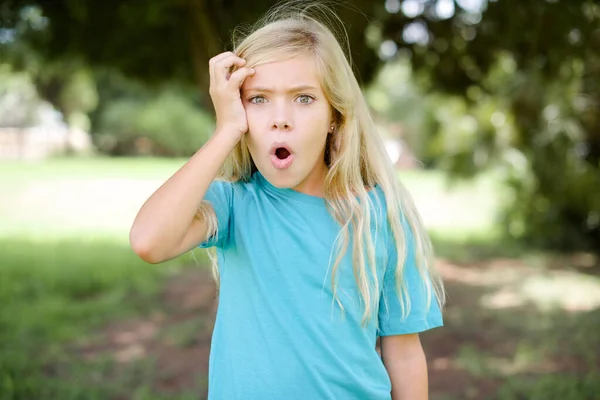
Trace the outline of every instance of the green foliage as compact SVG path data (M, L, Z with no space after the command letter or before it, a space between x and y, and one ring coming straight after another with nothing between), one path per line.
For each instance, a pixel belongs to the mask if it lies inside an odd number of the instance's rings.
M5 3L0 14L0 23L7 28L17 27L16 37L49 60L66 59L80 59L90 65L114 68L128 76L142 79L147 82L159 82L172 79L194 82L203 89L208 89L208 62L210 58L230 48L232 32L241 25L247 26L257 21L259 17L278 2L271 0L261 0L249 2L244 0L232 0L225 2L202 0L190 2L165 0L140 1L114 0L107 2L92 0L71 1L67 0L12 0ZM369 82L376 71L379 61L376 52L369 46L364 38L364 32L369 23L369 16L378 13L381 9L382 3L369 0L359 0L335 7L344 23L352 46L352 55L357 72L365 82Z
M37 122L37 114L42 106L42 102L36 92L36 88L30 78L26 73L15 73L10 66L6 64L0 64L0 127L26 127L35 125Z
M95 109L98 103L98 94L96 90L95 83L92 74L87 70L82 68L76 70L69 78L64 85L59 96L59 103L64 113L68 118L68 122L70 126L76 126L86 131L90 130L90 124L87 118L87 113Z
M213 119L205 112L201 110L180 93L163 92L147 102L127 98L110 102L103 111L99 121L97 140L101 148L110 153L123 153L154 154L174 156L187 156L192 154L200 148L212 134L214 127Z
M600 33L600 5L592 0L521 2L505 1L459 2L443 12L435 0L416 2L405 0L403 11L396 14L392 11L375 25L384 51L397 51L400 58L407 55L415 72L409 86L418 83L418 102L425 111L418 113L420 124L417 136L426 144L418 148L427 161L463 177L470 177L486 169L501 166L512 195L507 198L503 219L507 234L534 244L559 249L600 249L600 192L594 189L600 187L600 54L598 48ZM395 99L393 110L403 107L402 100Z
M36 96L48 102L63 114L64 119L70 126L88 131L90 123L87 114L95 109L98 103L98 96L92 71L77 58L50 60L34 49L27 38L42 36L48 25L48 20L37 7L25 6L20 11L15 19L8 24L9 27L1 32L10 32L5 40L0 40L0 58L11 67L13 71L11 79L18 80L18 74L23 78L31 81L35 88ZM10 15L5 6L1 18ZM26 93L25 87L20 89Z

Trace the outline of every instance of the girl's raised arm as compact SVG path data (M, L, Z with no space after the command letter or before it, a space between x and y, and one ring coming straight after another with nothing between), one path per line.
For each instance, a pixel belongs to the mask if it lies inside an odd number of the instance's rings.
M240 96L240 88L245 79L253 74L254 70L243 67L246 61L227 51L212 58L209 63L210 77L210 94L215 107L217 124L214 134L208 142L185 163L181 168L153 193L143 205L137 215L130 231L130 244L135 253L148 263L159 263L176 257L192 249L210 237L213 232L208 232L208 222L197 214L198 208L208 189L227 157L248 129L246 116ZM234 66L239 68L229 76L229 70Z

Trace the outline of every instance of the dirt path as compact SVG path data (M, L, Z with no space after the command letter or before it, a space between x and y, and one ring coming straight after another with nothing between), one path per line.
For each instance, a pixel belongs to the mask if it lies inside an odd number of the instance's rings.
M133 362L151 359L156 362L157 378L155 382L155 391L169 393L177 393L187 389L206 390L206 380L211 336L216 308L216 291L211 274L207 269L194 268L186 271L172 278L166 285L161 295L160 311L148 317L119 322L109 325L92 342L78 348L84 359L91 360L108 355L124 368Z

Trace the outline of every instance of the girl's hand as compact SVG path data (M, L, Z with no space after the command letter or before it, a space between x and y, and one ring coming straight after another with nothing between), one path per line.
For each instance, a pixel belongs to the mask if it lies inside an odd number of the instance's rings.
M241 100L240 89L245 79L255 73L253 69L244 67L246 60L242 59L231 52L225 52L214 57L209 61L210 83L209 93L213 102L216 114L216 132L227 132L234 135L238 141L247 132L248 128L246 113ZM228 73L233 65L239 68L231 74Z

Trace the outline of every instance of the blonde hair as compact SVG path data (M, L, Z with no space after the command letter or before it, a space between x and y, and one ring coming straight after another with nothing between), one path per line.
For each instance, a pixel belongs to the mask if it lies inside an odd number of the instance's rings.
M257 27L240 40L234 35L234 52L247 61L246 66L253 67L265 63L283 60L301 54L309 54L314 57L323 90L335 116L336 130L326 144L326 160L328 171L325 181L325 197L330 213L342 227L336 242L337 255L332 268L331 281L334 298L343 311L343 306L337 295L337 270L351 242L354 273L361 296L360 301L363 307L362 324L367 324L379 303L380 286L377 277L375 246L371 231L373 205L367 192L378 185L383 191L387 208L387 221L391 229L398 255L395 273L398 293L404 316L410 312L410 302L404 282L404 268L407 252L404 227L406 221L413 233L417 268L427 289L429 305L433 293L441 308L446 300L441 279L435 270L432 245L410 195L399 181L382 141L377 132L360 87L352 70L348 38L342 22L324 2L293 1L276 6L259 22ZM256 169L246 143L242 138L222 168L217 178L228 181L248 181ZM212 234L217 230L214 211L210 217ZM200 211L205 218L211 210L204 204ZM213 256L213 273L218 282L218 268ZM340 41L333 35L336 25L339 31ZM375 217L376 230L379 222Z

